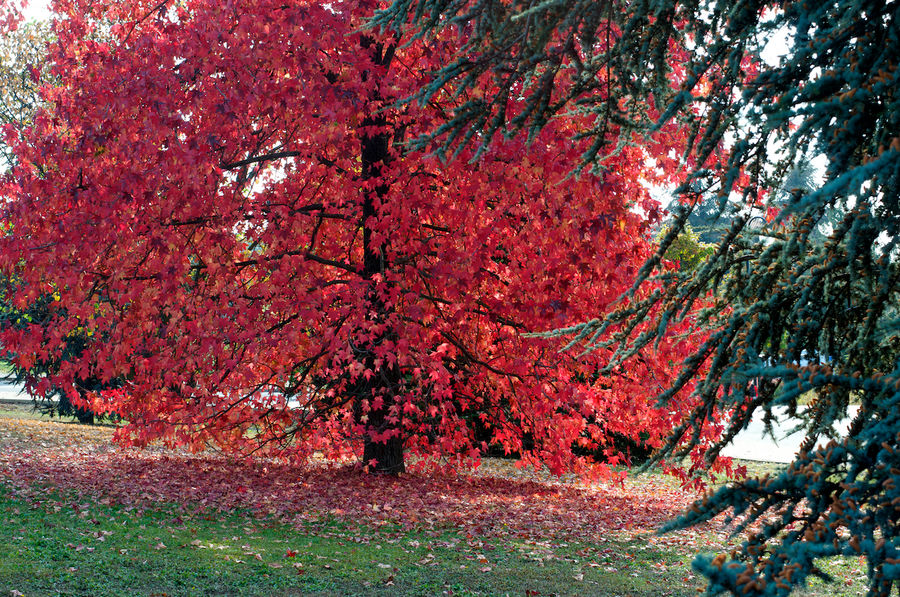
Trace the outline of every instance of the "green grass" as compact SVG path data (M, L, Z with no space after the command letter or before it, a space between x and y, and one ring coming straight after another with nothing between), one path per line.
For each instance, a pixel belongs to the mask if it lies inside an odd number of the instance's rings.
M0 418L18 419L39 420L63 422L75 422L76 420L71 417L51 417L35 409L32 404L24 403L4 403L0 405Z
M375 529L354 527L332 520L295 526L279 520L254 518L240 513L219 514L166 505L150 512L111 505L74 502L51 492L40 503L29 503L0 488L0 536L7 538L0 545L0 594L109 596L126 595L424 595L695 595L699 580L688 571L689 555L652 549L639 542L611 541L595 545L530 541L526 539L506 543L470 537L451 531L404 531L388 525Z
M141 595L145 596L240 595L284 596L289 595L556 595L691 596L705 583L689 569L698 550L716 553L730 550L722 535L711 528L691 535L653 540L643 531L575 534L593 539L562 541L532 527L527 520L508 530L503 539L473 536L450 525L404 529L375 517L364 523L331 516L327 510L300 513L296 520L258 516L246 511L214 512L189 504L143 502L142 507L111 503L100 495L76 496L53 489L16 494L10 485L16 474L0 478L0 595L50 596ZM108 441L109 430L78 426L46 426L22 419L43 419L25 405L11 411L23 423L8 425L5 448L35 449L34 458L44 458L70 444L90 446ZM858 559L832 559L821 566L838 580L826 586L818 581L796 595L851 597L864 594L864 565ZM751 474L774 472L783 465L745 462ZM483 473L500 475L509 463L490 462ZM142 483L120 474L115 483ZM578 517L578 512L562 511L560 515Z
M608 540L592 545L523 539L504 542L464 536L451 530L403 530L387 524L377 528L354 527L332 519L296 525L280 520L254 517L243 513L219 513L166 505L150 510L75 501L50 492L40 501L27 502L3 487L0 493L0 585L0 594L34 596L119 596L264 595L268 597L298 595L588 595L681 596L696 595L702 581L688 569L693 554L683 549L662 550L641 541ZM823 569L839 578L837 585L817 583L797 595L848 597L863 594L858 560L829 561Z
M19 403L0 403L0 418L23 420L37 420L51 422L65 423L77 425L82 425L75 417L54 414L53 416L39 410L32 403L23 402ZM108 426L113 425L107 420L100 420L94 425L103 426Z

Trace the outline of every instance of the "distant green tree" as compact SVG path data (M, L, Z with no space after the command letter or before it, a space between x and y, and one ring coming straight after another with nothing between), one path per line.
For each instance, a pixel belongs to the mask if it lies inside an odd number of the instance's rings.
M701 241L699 236L692 228L690 224L685 224L684 228L675 239L666 255L666 258L678 262L680 271L692 271L714 253L716 246ZM659 236L664 236L668 231L668 227L664 227L660 232Z
M57 373L61 363L79 358L86 347L91 332L86 329L67 335L64 349L61 353L50 355L46 358L25 364L18 360L16 353L5 349L0 354L0 361L9 369L10 373L7 378L18 384L28 384L33 388L42 388L39 392L33 393L35 409L53 416L72 417L84 424L93 424L98 417L91 410L73 404L69 395L54 385L42 385L41 381ZM49 294L33 302L26 309L15 309L5 300L0 301L0 328L21 327L32 325L41 325L49 315L49 303L55 299ZM110 380L105 382L89 374L78 378L75 385L79 392L84 396L90 393L120 387L123 380L119 379Z
M693 270L670 273L661 266L689 218L685 209L661 241L658 254L644 266L625 306L608 318L557 332L587 343L587 349L615 347L609 368L621 365L666 333L672 323L690 317L709 332L708 340L683 365L681 377L659 398L667 402L693 380L703 404L674 432L671 443L656 458L679 456L678 439L698 436L716 407L736 409L721 443L706 454L711 459L761 409L770 420L775 406L802 420L807 435L802 450L788 469L775 477L732 483L712 494L674 524L685 527L729 510L741 518L746 540L733 555L698 559L694 566L710 579L709 592L731 591L743 595L785 595L812 575L821 575L814 562L834 555L865 557L870 595L888 596L900 582L900 210L900 10L893 0L842 0L773 3L756 0L665 0L628 2L576 0L512 1L396 0L374 20L380 26L415 29L421 37L446 26L465 31L457 57L437 73L418 98L420 102L445 91L469 98L435 134L445 136L447 150L464 143L489 144L495 135L536 131L557 114L571 109L594 114L596 126L576 133L596 141L584 158L600 171L609 152L608 122L650 135L671 119L683 119L694 127L690 158L694 179L678 190L685 205L713 196L719 213L737 205L712 257ZM826 162L820 185L794 184L787 174L798 162L820 155ZM817 444L847 412L852 392L861 403L847 434L818 449ZM788 52L773 66L760 61L760 51L776 31L788 34ZM769 220L762 229L746 225L775 193ZM490 78L498 90L492 95L467 94L482 79ZM660 292L636 292L650 280L665 280ZM715 286L714 305L692 309ZM723 144L731 146L728 159L720 164L714 157ZM688 58L670 67L671 53L688 51ZM507 113L511 97L522 103L516 113ZM816 240L816 230L830 224L822 243ZM655 121L648 115L651 105L663 112ZM810 403L798 399L810 390L817 395ZM778 207L778 188L789 198ZM654 331L641 331L649 318Z
M769 196L769 204L774 206L788 214L793 210L792 203L814 192L820 187L818 172L808 156L803 156L801 160L787 172L778 189ZM827 207L811 231L810 236L810 242L817 245L824 244L830 234L840 223L844 215L844 211L836 205Z
M686 223L696 233L699 242L713 245L717 244L728 231L737 215L737 207L730 204L720 207L717 198L711 195L702 197L692 209Z

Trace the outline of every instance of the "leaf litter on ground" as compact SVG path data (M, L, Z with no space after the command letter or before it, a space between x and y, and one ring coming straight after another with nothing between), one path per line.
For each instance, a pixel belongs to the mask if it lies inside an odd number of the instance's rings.
M514 467L508 461L488 459L475 474L405 474L399 477L367 474L355 466L322 465L303 467L274 461L237 459L215 454L191 454L158 448L140 450L120 447L111 442L113 429L31 420L0 418L0 480L22 498L39 497L48 487L73 496L74 500L152 509L158 504L176 503L216 511L247 511L259 516L273 516L297 525L332 518L351 526L376 528L391 524L403 529L435 530L454 529L471 538L515 539L532 543L570 541L601 544L612 537L622 540L639 539L668 548L695 549L704 545L721 546L726 533L716 521L699 528L658 537L653 532L688 506L698 496L680 489L677 482L657 476L627 479L622 483L587 484Z

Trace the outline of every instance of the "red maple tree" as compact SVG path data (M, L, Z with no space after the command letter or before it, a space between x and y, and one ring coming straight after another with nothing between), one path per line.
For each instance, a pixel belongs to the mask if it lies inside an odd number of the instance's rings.
M11 318L0 332L0 339L20 368L58 358L58 372L31 385L39 393L52 383L76 394L82 379L124 380L122 387L87 397L90 407L125 418L119 438L140 445L156 439L200 449L212 443L235 451L305 458L318 450L329 456L363 452L363 464L388 473L404 469L404 450L452 466L477 461L491 443L558 471L582 469L601 448L615 458L609 439L616 434L657 444L688 408L659 411L651 403L688 349L686 338L662 344L629 371L598 378L599 351L585 358L559 353L558 341L522 335L584 321L612 305L652 250L648 230L659 212L645 185L668 177L647 166L649 157L670 173L679 135L642 147L626 145L605 159L602 173L569 176L585 148L568 140L581 124L578 115L559 116L533 140L500 139L479 155L465 149L443 162L428 147L411 144L450 115L459 98L443 96L424 105L403 102L454 47L452 38L409 43L362 28L377 3L360 0L320 2L259 0L166 2L64 0L56 3L55 42L49 47L50 70L59 84L41 89L48 104L28 127L6 129L20 164L4 176L2 217L9 231L0 241L0 258L9 305L20 310L41 299L50 305L43 322ZM75 336L87 347L75 356L60 359Z

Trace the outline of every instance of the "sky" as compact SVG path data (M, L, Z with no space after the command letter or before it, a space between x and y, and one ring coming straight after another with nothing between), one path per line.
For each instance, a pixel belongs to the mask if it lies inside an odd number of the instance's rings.
M30 0L29 4L24 13L26 20L40 20L48 18L50 14L48 8L49 0Z

